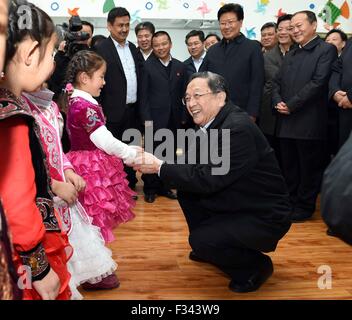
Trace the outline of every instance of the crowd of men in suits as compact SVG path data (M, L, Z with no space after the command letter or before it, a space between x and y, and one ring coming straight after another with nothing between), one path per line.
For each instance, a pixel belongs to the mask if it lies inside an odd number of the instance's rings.
M94 48L107 62L106 84L101 94L100 101L107 119L107 127L120 140L124 131L131 128L144 129L144 125L153 123L153 130L167 128L173 130L192 127L192 119L182 102L188 79L195 72L210 71L223 76L227 82L231 101L245 111L260 128L274 149L289 188L293 209L293 221L301 221L310 218L315 209L315 201L320 189L321 177L331 155L336 153L338 144L342 145L349 135L351 127L352 75L347 62L352 53L351 42L341 30L331 30L324 41L316 34L317 22L314 12L304 11L292 15L288 14L279 17L277 23L270 22L263 25L261 42L247 39L241 32L244 15L243 8L237 4L227 4L219 10L218 17L222 40L215 34L209 34L206 38L202 30L193 30L186 35L185 41L190 57L182 63L171 55L172 40L166 31L156 31L152 22L140 22L135 29L138 46L127 40L130 29L130 13L124 8L119 7L110 11L108 18L109 37L101 40ZM143 175L145 200L153 203L156 196L161 194L175 200L177 195L164 187L156 175ZM134 169L126 168L131 188L135 187L137 181ZM335 121L331 126L331 113L339 120L338 131Z
M244 15L243 6L231 3L221 7L217 13L222 39L215 34L206 35L200 30L193 30L186 35L185 41L190 57L182 63L171 55L172 39L166 31L157 31L151 22L140 22L135 29L138 46L127 40L130 29L130 14L125 8L117 7L109 11L107 25L111 36L94 38L92 47L107 61L106 84L99 99L107 120L107 127L117 139L123 140L123 133L128 129L146 130L149 125L155 130L167 129L176 134L176 130L191 128L195 124L206 136L209 129L231 129L230 169L228 175L217 177L210 174L213 163L188 165L165 163L151 154L164 141L154 141L154 148L144 155L151 164L141 162L126 168L130 187L134 189L137 182L135 169L142 172L144 200L153 204L157 195L178 199L171 187L177 187L180 204L189 227L190 259L214 264L231 277L230 289L236 292L248 292L256 290L269 278L273 271L272 260L264 252L274 251L278 242L290 228L291 222L300 222L312 218L324 171L330 159L347 138L352 128L352 77L350 63L352 59L352 41L340 30L331 30L323 41L317 34L317 19L314 13L306 10L280 16L277 23L270 22L263 25L261 42L246 38L241 32ZM338 120L338 131L332 119ZM201 144L196 151L203 150Z

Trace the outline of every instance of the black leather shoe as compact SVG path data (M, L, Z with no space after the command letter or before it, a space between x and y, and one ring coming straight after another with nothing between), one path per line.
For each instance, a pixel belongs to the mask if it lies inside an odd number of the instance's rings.
M158 195L163 196L164 196L170 199L175 200L177 199L177 197L176 193L172 192L171 190L167 190L167 191L158 192Z
M145 202L149 203L153 203L155 201L156 195L154 194L145 194L144 197Z
M329 227L326 232L327 234L328 235L333 237L337 237L337 236Z
M197 262L206 262L206 261L199 257L193 252L195 251L191 251L189 255L189 259Z
M293 212L291 215L291 222L296 223L298 223L306 221L310 219L313 215L313 213L309 212Z
M235 292L239 293L243 293L252 292L258 290L263 283L272 275L273 271L273 265L271 260L269 256L265 256L265 261L261 267L244 282L239 283L232 279L229 285L229 289Z

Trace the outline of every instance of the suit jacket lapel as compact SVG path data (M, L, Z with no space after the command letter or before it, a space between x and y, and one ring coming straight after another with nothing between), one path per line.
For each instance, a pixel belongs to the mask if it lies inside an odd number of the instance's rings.
M218 114L216 116L214 120L211 124L207 129L208 132L211 129L218 128L220 124L221 124L231 111L231 110L233 107L233 106L230 102L226 103L224 107L222 107Z
M170 80L172 83L177 80L177 67L176 63L174 59L172 59L170 63L171 63Z
M197 72L196 68L193 61L192 57L191 57L187 59L185 63L185 64L191 66L189 67L193 69L192 70L194 73Z
M113 56L113 61L116 62L116 63L121 70L124 75L124 70L118 53L115 45L111 37L109 38L110 40L110 45L112 54L113 52L112 58Z

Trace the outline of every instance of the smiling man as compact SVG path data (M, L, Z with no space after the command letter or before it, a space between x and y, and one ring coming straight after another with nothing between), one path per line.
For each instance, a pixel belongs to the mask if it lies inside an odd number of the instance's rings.
M169 34L164 31L157 31L152 38L152 42L153 54L145 61L142 85L141 104L141 117L144 123L153 122L153 127L154 131L161 129L169 129L175 134L177 129L182 128L187 122L187 114L182 104L182 100L185 90L187 78L186 66L180 61L171 56L172 41ZM145 196L145 201L149 203L153 203L157 195L165 196L171 199L176 199L176 195L170 189L165 187L162 182L156 174L142 176L144 183L143 189ZM162 142L154 141L154 149L160 145Z
M315 210L317 196L319 192L323 173L326 163L327 114L328 92L328 84L333 62L337 59L336 47L323 41L316 33L317 21L315 14L310 11L301 11L294 14L291 20L291 24L293 39L299 45L287 53L279 73L273 84L273 105L278 113L277 135L280 139L280 148L283 172L289 188L292 208L292 221L297 222L311 218Z
M152 45L152 37L155 32L155 27L151 22L147 21L146 22L142 22L138 24L135 28L135 33L137 38L138 48L143 57L144 60L147 60L151 54L153 50Z
M293 41L291 35L291 28L290 24L292 16L291 14L286 14L279 17L277 21L277 29L278 43L271 50L264 52L265 86L264 84L263 96L260 113L259 122L259 126L273 148L280 163L281 163L281 158L279 150L279 141L275 134L277 123L277 119L276 115L272 110L272 86L273 80L278 73L282 64L284 57L293 45Z
M232 102L247 112L251 117L253 121L255 121L260 109L261 100L264 83L264 63L260 45L257 41L247 39L241 32L244 16L243 7L238 4L230 3L221 7L218 12L218 19L223 39L219 42L213 45L208 51L203 63L204 69L221 75L225 78L229 85L230 95Z
M205 36L203 31L199 30L192 30L186 35L185 42L187 46L188 51L191 55L188 59L183 62L187 67L188 76L190 76L194 73L203 71L203 61L205 57L206 53L205 48Z
M130 14L124 7L116 7L109 12L107 20L107 26L111 36L102 41L97 48L97 53L101 55L107 63L108 68L105 77L106 84L103 89L100 97L100 101L107 119L107 128L117 139L121 140L124 132L129 129L140 127L139 118L139 104L140 82L144 62L135 45L127 40L130 29ZM130 188L134 189L137 182L135 172L129 168L125 167ZM123 141L128 143L131 141Z
M194 73L187 87L184 99L185 106L192 117L195 124L201 128L205 138L189 148L184 164L173 164L165 163L148 153L143 154L136 162L135 167L143 173L158 173L164 185L174 185L178 191L178 198L189 228L189 242L192 249L189 259L213 264L231 277L229 288L236 292L248 292L257 290L273 273L273 265L269 256L262 253L274 251L278 242L286 233L290 227L288 195L285 184L273 152L262 133L245 112L230 102L227 87L222 76L210 72ZM219 167L212 159L213 152L217 154L229 154L229 170L215 175L215 169ZM210 150L207 164L201 161L199 156L206 150ZM215 130L218 134L218 143L210 143ZM222 137L222 129L231 133L227 139ZM191 153L196 149L197 159L195 165Z
M276 23L272 22L269 22L264 24L261 28L261 43L263 47L263 52L266 52L274 48L278 41L277 31L277 27Z

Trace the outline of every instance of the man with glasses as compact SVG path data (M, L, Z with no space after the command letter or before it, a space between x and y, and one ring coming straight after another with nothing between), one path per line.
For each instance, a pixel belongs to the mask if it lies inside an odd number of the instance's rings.
M288 192L273 152L265 138L246 113L229 100L228 89L222 76L209 72L192 74L184 99L188 111L196 125L200 128L203 139L195 139L195 144L188 149L185 161L174 164L163 162L151 154L145 153L136 160L134 167L144 173L158 174L164 185L174 185L178 191L178 198L189 228L189 242L192 249L190 259L198 262L211 263L231 277L229 286L231 290L239 293L257 290L273 273L273 265L270 257L262 252L274 251L278 242L290 228ZM226 171L218 171L219 163L215 161L214 155L227 154L228 158L223 160L229 164ZM208 162L199 160L205 149L210 151L207 155ZM211 143L215 131L217 134L215 143ZM226 139L223 130L228 130L229 134ZM195 151L193 156L191 150Z
M249 114L254 122L259 112L264 82L264 63L260 45L257 41L249 40L240 32L244 17L242 5L230 3L223 6L218 12L218 18L223 39L209 49L204 61L204 70L212 71L221 75L225 78L228 83L230 90L230 99Z
M186 36L185 42L187 46L188 51L191 56L187 60L183 61L187 68L187 73L189 77L194 73L198 72L203 71L203 63L206 53L204 44L205 38L204 32L200 30L191 30Z

